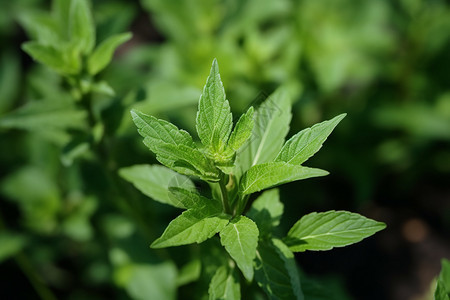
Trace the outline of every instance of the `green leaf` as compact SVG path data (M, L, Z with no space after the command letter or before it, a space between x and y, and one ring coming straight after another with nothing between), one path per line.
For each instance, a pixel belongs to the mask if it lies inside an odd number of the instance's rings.
M228 144L233 150L237 151L248 139L251 135L254 124L254 118L253 120L254 110L251 106L246 113L241 116L236 125L230 137Z
M300 280L293 254L289 249L282 241L275 239L271 240L260 240L258 245L255 263L255 278L258 284L266 293L270 299L296 299L300 300L304 299L300 283Z
M200 208L190 209L184 212L170 223L160 238L154 241L151 246L153 248L160 248L183 245L194 243L200 243L210 238L215 234L223 229L229 221L230 216L226 215L222 213L222 207L214 205L216 203L212 201L210 205L206 205Z
M24 248L27 242L27 239L22 235L17 234L9 232L1 232L0 235L0 262L1 262L16 254Z
M310 128L305 129L296 134L286 142L278 155L275 161L283 161L295 165L300 165L311 157L317 152L318 152L327 138L340 121L346 116L346 114L342 114L332 119L315 125Z
M131 33L125 33L112 36L107 39L100 44L89 57L87 64L88 71L91 75L95 75L106 67L110 62L117 47L124 43L130 39L131 39L132 35Z
M181 208L188 208L169 192L169 188L176 187L194 191L195 187L192 181L187 177L179 174L161 165L134 165L134 166L123 168L118 171L121 177L130 182L139 190L146 195L157 201Z
M222 299L227 300L237 300L241 299L239 277L235 268L231 268L228 266L220 266L212 278L208 291L210 300Z
M202 265L200 259L194 259L190 261L180 269L176 282L176 286L181 286L198 280L201 274L201 269Z
M80 70L80 63L69 63L66 58L68 58L62 52L61 50L57 49L52 46L43 45L37 42L27 42L22 45L22 49L26 52L35 60L43 64L57 72L63 74L77 74Z
M183 188L177 187L170 187L169 190L171 197L173 198L186 208L190 209L191 208L200 208L206 205L212 205L216 207L221 207L221 202L217 200L213 199L209 199L202 196L194 190L187 190Z
M69 28L70 40L76 47L81 53L88 54L91 52L94 47L95 43L95 26L89 5L88 0L72 0L71 3L69 15Z
M334 247L343 247L360 241L365 238L370 236L386 227L384 223L378 222L367 218L358 214L345 211L327 211L329 212L318 213L314 212L304 216L291 228L285 241L291 250L295 252L301 252L307 250L328 250Z
M247 142L237 154L236 162L241 173L243 173L252 166L272 161L276 158L284 142L289 129L289 125L291 118L291 104L287 92L280 88L267 98L256 110L254 117L254 124L251 136Z
M254 272L253 267L253 261L255 257L259 233L257 226L252 220L244 216L238 216L228 223L220 232L221 243L234 260L246 279L250 281L252 280Z
M186 175L194 175L209 181L218 181L218 172L210 160L201 152L197 148L188 132L179 129L174 125L169 122L132 110L131 112L133 120L138 128L138 132L144 137L144 144L153 152L157 155L157 159L163 164L176 171Z
M267 235L272 232L272 228L278 226L283 213L284 205L280 202L278 189L272 189L265 192L258 197L253 203L247 215L250 218L256 223L262 236L263 233Z
M165 165L185 175L194 175L199 177L204 180L214 182L219 181L219 173L212 162L198 149L193 148L183 145L175 146L171 144L164 144L159 146L157 156L158 160Z
M437 280L437 284L435 294L434 293L435 300L449 300L450 298L450 261L446 259L442 259L442 267L441 271Z
M288 164L284 162L270 162L254 166L247 171L243 176L241 180L239 189L242 194L249 194L263 190L272 187L286 183L298 180L327 175L328 172L320 169Z
M196 122L196 126L198 134L204 146L210 150L211 154L218 153L222 153L225 149L226 145L232 129L232 116L228 100L226 100L225 92L220 77L218 65L216 59L214 59L209 76L208 77L201 96L200 95L199 105Z

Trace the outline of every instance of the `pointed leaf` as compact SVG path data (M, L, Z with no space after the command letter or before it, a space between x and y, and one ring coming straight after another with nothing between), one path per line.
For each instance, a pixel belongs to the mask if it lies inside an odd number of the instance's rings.
M280 202L278 189L272 189L265 192L258 197L253 203L247 215L250 218L256 223L261 234L269 235L272 231L272 228L278 226L283 213L284 205Z
M22 45L22 49L26 52L35 60L43 64L57 72L63 74L76 74L80 71L80 67L79 63L75 64L67 63L66 58L61 51L51 46L43 45L39 43L35 42L27 42Z
M386 227L384 223L372 220L358 214L345 211L327 211L329 212L317 213L315 212L304 216L291 228L285 241L291 250L295 252L301 252L307 250L328 250L334 247L343 247L360 241L365 238L370 236Z
M271 240L260 240L257 250L257 254L255 262L255 278L258 284L266 293L270 299L295 299L302 300L304 297L301 289L300 280L293 254L289 249L282 241L275 239Z
M199 193L194 190L188 190L183 188L177 187L170 187L169 189L170 197L175 199L185 207L189 209L192 208L200 208L204 206L209 205L215 206L219 211L222 205L220 201L213 199L209 199L200 195Z
M227 266L222 266L218 268L211 281L208 292L210 300L216 300L220 299L231 300L237 300L241 299L239 277L235 268L231 268Z
M190 209L184 212L170 223L160 238L154 241L151 246L153 248L160 248L183 245L194 243L200 243L210 238L215 234L222 230L226 226L229 221L230 216L221 213L221 209L212 205L206 205L202 208Z
M180 201L169 192L169 188L177 187L178 188L182 188L186 190L195 191L195 187L192 181L187 177L179 174L163 166L157 165L134 165L134 166L123 168L118 171L121 177L130 182L139 190L144 194L159 202L182 208L189 208Z
M131 33L125 33L112 36L107 39L100 44L89 57L87 64L88 70L91 75L95 75L106 67L110 63L116 48L130 39L131 39L132 35Z
M446 259L442 259L442 268L438 278L437 279L437 284L434 296L436 300L449 300L450 298L450 261Z
M236 125L230 137L228 145L234 150L237 151L248 139L251 135L254 123L253 114L254 116L254 110L251 106L246 113L241 116Z
M272 162L254 166L247 171L243 176L240 183L240 192L245 195L260 191L268 188L298 180L314 177L324 176L328 174L328 172L320 169L306 167L302 166L292 165L282 162Z
M231 132L232 126L232 116L228 100L226 100L225 92L220 77L218 65L216 59L214 59L211 70L199 101L199 107L196 122L196 126L198 134L204 146L208 148L213 153L220 153L224 150Z
M85 54L87 54L91 52L95 44L95 27L89 4L87 0L72 0L69 15L69 25L70 39L76 46L78 50Z
M256 110L254 117L254 123L251 136L238 153L236 161L241 173L243 173L252 166L268 162L273 161L279 152L284 142L289 129L289 125L291 118L291 104L287 92L282 89L278 89L263 102Z
M332 119L315 125L310 128L304 129L289 139L285 144L278 155L275 161L283 161L289 163L289 164L300 165L311 157L317 152L318 152L327 138L340 121L346 116L346 114L342 114Z
M220 232L221 243L234 260L246 279L250 281L252 280L254 272L253 267L253 261L255 257L259 233L257 226L252 220L244 216L239 216L234 219L224 228Z

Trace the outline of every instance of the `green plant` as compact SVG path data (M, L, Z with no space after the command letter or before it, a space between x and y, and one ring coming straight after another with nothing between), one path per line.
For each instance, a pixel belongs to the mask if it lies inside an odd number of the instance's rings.
M442 269L437 279L437 283L435 292L434 297L435 300L449 300L450 298L450 261L443 258L442 263Z
M344 118L344 114L301 131L285 142L291 117L290 102L286 92L279 89L255 109L251 107L242 115L234 126L229 104L220 77L217 61L215 59L199 102L196 125L201 144L196 143L188 132L179 129L169 122L132 110L132 118L144 140L145 144L165 167L159 166L137 165L119 170L121 176L131 182L145 194L156 200L186 210L171 222L160 237L152 243L151 248L162 248L204 242L219 233L221 246L217 251L207 250L217 260L214 266L203 264L205 271L211 277L208 290L210 299L240 299L241 291L239 269L247 282L255 280L271 299L304 299L293 253L309 250L327 250L355 243L385 228L385 224L368 219L358 214L344 211L330 211L305 215L281 238L273 232L282 218L283 208L277 189L266 190L254 200L250 195L276 186L298 180L327 175L326 171L302 165L317 152L338 123ZM211 193L196 190L194 183L188 175L209 183ZM207 243L207 249L215 247L213 243ZM224 248L230 256L223 255Z

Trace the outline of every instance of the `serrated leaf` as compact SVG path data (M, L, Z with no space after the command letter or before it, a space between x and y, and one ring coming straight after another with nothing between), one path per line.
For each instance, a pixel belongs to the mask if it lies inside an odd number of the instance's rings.
M271 240L260 240L257 250L257 254L255 262L255 278L258 284L266 293L269 299L295 299L299 300L304 298L301 288L300 280L293 254L289 249L282 241L275 239Z
M214 182L219 181L219 173L213 164L200 150L183 145L176 146L171 144L164 144L159 146L157 156L158 161L175 170L186 175L194 175L206 181Z
M57 72L63 74L77 74L80 70L80 64L72 62L73 63L68 62L66 58L67 55L63 55L62 50L57 49L52 46L43 45L37 42L27 42L22 45L22 49L26 52L35 60L43 64Z
M231 268L227 266L222 266L218 268L211 281L208 292L209 294L209 300L237 300L241 299L239 277L235 270L235 268Z
M446 259L442 259L442 268L440 273L437 279L437 284L436 289L434 294L435 300L449 300L450 298L450 261Z
M246 113L241 116L231 134L228 144L229 147L236 151L246 142L251 135L254 123L253 114L254 116L254 110L251 106Z
M72 0L71 3L69 15L69 32L70 40L76 47L81 53L87 54L91 52L95 44L95 26L89 5L88 0Z
M195 191L195 186L191 180L187 177L177 173L161 165L134 165L134 166L123 168L118 171L121 177L130 182L139 190L144 194L159 202L182 208L188 208L186 206L170 193L169 189L173 187L182 188L186 190Z
M287 92L280 88L268 97L256 110L254 114L254 123L251 136L238 153L237 155L236 162L241 173L242 174L251 167L255 165L273 161L276 157L282 147L289 129L289 125L291 118L291 104Z
M358 214L345 211L327 211L329 212L317 213L315 212L304 216L290 229L285 241L291 250L295 252L300 252L308 250L328 250L333 248L346 246L360 241L365 238L370 236L386 227L384 223L372 220Z
M196 126L198 134L204 146L208 148L212 154L216 153L220 153L224 150L230 135L232 127L232 116L228 100L226 100L225 92L220 77L218 65L216 59L214 59L209 76L208 77L201 96L200 95L199 105L196 122Z
M284 205L280 202L278 189L272 189L265 192L258 197L253 203L247 215L250 218L256 223L261 234L269 234L272 232L272 228L278 226L283 213Z
M200 243L210 238L225 227L229 221L230 216L223 214L221 206L210 205L206 205L201 208L190 209L184 212L170 223L160 238L154 241L151 246L153 248L160 248L184 245L194 243Z
M244 175L241 180L239 189L242 194L249 194L263 190L268 188L298 180L328 175L328 172L320 169L288 164L284 162L271 162L251 167Z
M252 220L244 216L238 216L227 224L220 232L221 243L234 260L246 279L250 281L252 280L254 274L253 265L253 261L255 257L259 233L257 226Z
M110 63L116 48L130 39L131 39L132 35L131 33L125 33L112 36L107 39L100 44L89 57L87 64L88 71L91 75L95 75L106 67Z
M170 187L169 190L170 196L180 203L186 208L190 209L191 208L200 208L206 205L211 205L217 207L219 210L222 205L220 201L213 199L209 199L201 195L195 190L188 190L183 188L177 187Z
M194 175L209 181L218 181L218 172L210 160L201 152L197 148L190 135L185 130L180 130L174 125L169 122L132 110L131 112L133 120L138 128L138 132L144 137L144 144L153 152L157 155L157 159L163 164L176 171L186 175Z
M303 130L291 137L284 145L277 157L275 161L283 161L289 163L289 164L300 165L311 157L317 152L318 152L327 138L340 121L346 116L346 114L342 114L332 119L319 123L309 128Z

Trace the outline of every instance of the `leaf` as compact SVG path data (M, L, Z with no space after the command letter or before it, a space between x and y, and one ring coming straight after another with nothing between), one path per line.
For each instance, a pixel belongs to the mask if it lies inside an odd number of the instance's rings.
M121 177L130 182L139 190L144 194L159 202L182 208L188 208L169 192L169 188L174 187L182 188L187 190L194 191L195 187L192 181L187 177L179 174L161 165L134 165L134 166L123 168L118 171Z
M213 153L220 153L224 150L231 132L232 126L232 116L228 100L226 100L225 92L220 77L218 65L216 59L214 59L209 76L208 77L199 101L199 106L196 121L196 128L203 145L209 149Z
M184 212L170 223L160 238L154 241L151 246L153 248L160 248L183 245L194 243L200 243L210 238L225 227L229 220L230 216L222 214L222 207L213 205L213 201L210 205L206 205L201 208L190 209Z
M173 198L186 208L190 209L191 208L200 208L206 205L212 205L216 207L220 207L222 205L220 201L213 199L209 199L202 196L194 190L187 190L183 188L177 187L170 187L169 192L172 198Z
M138 132L144 137L144 144L153 152L157 155L157 159L163 164L176 171L186 175L195 175L203 179L210 181L218 181L218 172L210 160L201 152L197 148L188 132L179 129L174 125L169 122L132 110L131 112L133 120L138 128Z
M434 293L435 300L449 300L450 298L450 261L446 259L442 259L442 268L440 273L437 279L437 284L435 294Z
M80 70L80 66L79 62L75 64L71 64L67 62L66 58L61 51L51 46L42 45L37 42L27 42L22 45L22 49L26 52L35 60L43 64L57 72L63 74L77 74Z
M345 211L329 211L321 213L311 213L302 217L289 231L285 241L291 250L295 252L301 252L307 250L328 250L334 247L343 247L360 241L365 238L370 236L386 227L384 223L378 222L367 218L358 214Z
M0 235L0 262L1 262L16 254L22 250L26 245L28 241L27 240L25 236L17 234L10 232L1 232Z
M200 259L194 259L190 261L179 270L178 276L176 280L176 285L179 287L198 280L200 276L202 264Z
M105 68L110 62L117 47L131 39L132 35L131 33L125 33L112 36L107 39L100 44L89 57L87 64L88 72L92 75L96 74Z
M327 138L340 121L346 116L346 114L342 114L332 119L315 125L310 128L305 129L296 134L287 141L276 158L276 161L283 161L295 165L300 165L311 157L317 152L318 152Z
M235 270L235 268L231 268L227 266L220 266L212 278L208 291L210 300L222 299L231 300L236 300L241 299L239 277Z
M135 110L131 110L131 113L133 121L138 128L140 135L144 137L144 142L151 151L157 154L158 152L158 147L163 144L181 145L185 145L192 148L196 147L189 133L183 130L179 130L176 126L169 122L154 117Z
M157 156L158 161L167 166L185 175L194 175L199 177L204 180L214 182L219 181L219 173L213 164L200 150L183 145L175 146L171 144L164 144L159 146Z
M253 107L250 107L246 113L241 116L236 125L230 137L228 144L233 150L237 151L248 139L251 135L254 123L253 117L254 113Z
M267 98L256 110L254 117L254 124L251 136L247 142L237 154L236 162L241 173L243 173L252 166L268 162L273 161L279 152L284 142L289 129L289 125L291 118L291 104L287 92L280 88Z
M272 228L278 226L283 213L284 205L280 202L278 189L272 189L265 192L258 197L253 203L247 215L250 218L256 223L261 234L269 234L272 232Z
M239 189L242 194L249 194L263 190L268 188L298 180L314 177L324 176L328 174L328 172L320 169L306 167L302 166L292 165L282 162L270 162L254 166L247 171L243 176L241 180Z
M270 299L304 299L300 283L300 280L293 254L283 242L274 238L273 240L260 240L258 245L255 263L255 278L258 284L266 293Z
M259 233L257 226L252 220L244 216L238 216L228 223L220 232L221 243L234 260L246 279L250 281L252 280L254 272L253 267L253 261L255 257Z
M85 54L89 54L92 50L95 44L95 27L89 4L87 0L72 0L71 3L69 15L69 24L70 40L77 48L81 53Z

